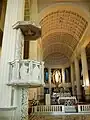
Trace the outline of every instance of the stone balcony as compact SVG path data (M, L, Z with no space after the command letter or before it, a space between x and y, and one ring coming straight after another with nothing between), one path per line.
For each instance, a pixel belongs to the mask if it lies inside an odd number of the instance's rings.
M44 75L43 77L44 73L44 63L42 62L40 62L32 60L16 60L12 62L9 62L9 74L8 85L13 86L26 86L35 87L44 85Z

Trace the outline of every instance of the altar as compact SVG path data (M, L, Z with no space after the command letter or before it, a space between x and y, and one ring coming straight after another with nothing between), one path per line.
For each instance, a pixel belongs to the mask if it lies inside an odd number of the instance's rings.
M72 106L77 104L77 100L75 96L71 96L71 94L69 90L70 89L65 89L61 87L62 88L58 88L58 90L53 92L51 96L51 104L54 105L59 105Z
M61 87L62 88L56 88L58 89L54 91L51 96L51 104L54 105L64 105L65 109L65 112L77 112L77 100L75 96L71 96L71 94L68 88L66 89L65 89Z

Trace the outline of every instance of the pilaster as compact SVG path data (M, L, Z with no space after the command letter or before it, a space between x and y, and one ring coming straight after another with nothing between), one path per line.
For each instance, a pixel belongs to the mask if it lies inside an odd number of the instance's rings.
M38 5L37 0L31 0L31 22L32 20L35 24L39 25L38 18Z
M65 81L65 70L66 69L62 68L62 82L64 85Z
M73 97L75 95L74 84L75 77L74 74L74 64L72 62L71 67L71 79L72 87L72 91Z
M82 48L81 51L81 57L82 67L83 81L84 88L85 92L85 96L86 100L90 100L90 92L89 81L88 68L87 60L85 48Z
M82 67L83 81L84 86L89 86L89 81L88 68L87 61L85 48L82 48L81 51L81 57Z
M79 63L78 59L76 57L74 63L75 61L75 70L76 80L77 92L77 96L78 100L81 99L81 89L80 76Z
M38 5L37 0L31 0L31 13L30 14L31 18L30 16L31 20L30 18L31 22L32 22L37 25L39 25L38 18ZM37 56L38 52L37 47L38 43L39 42L35 41L30 40L29 43L29 47L30 45L29 50L29 58L32 59L37 60L38 59Z
M69 83L69 73L68 69L66 69L66 73L67 83Z
M48 69L49 73L49 92L51 95L51 68Z

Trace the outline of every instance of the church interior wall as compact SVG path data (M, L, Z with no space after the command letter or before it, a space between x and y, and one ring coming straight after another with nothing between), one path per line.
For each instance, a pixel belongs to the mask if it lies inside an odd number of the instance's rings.
M0 57L1 55L2 42L3 34L4 24L5 18L6 8L6 4L7 4L5 0L1 0L0 3Z
M42 61L42 56L43 58L42 51L41 42L41 38L40 38L36 41L34 41L30 40L29 43L29 49L28 47L29 52L28 59L36 60L41 61ZM44 96L44 87L39 87L37 88L29 88L28 91L29 91L28 94L28 100L29 100L36 99L34 100L40 99L40 96ZM4 25L5 13L6 8L6 4L4 1L3 4L1 15L2 16L0 20L0 28L3 32ZM39 13L34 14L34 12L32 9L31 14L31 19L34 20L38 25L38 19L37 18L38 14ZM58 65L58 68L62 68L63 66ZM1 54L1 46L0 48L0 56ZM37 9L34 10L37 12ZM36 8L35 7L33 4L34 7L32 8ZM36 14L37 14L37 16L35 16ZM68 66L70 65L65 65ZM70 74L69 77L70 79ZM71 82L70 80L69 82ZM90 69L89 70L90 72Z
M0 28L3 32L4 26L5 17L6 7L6 1L5 0L1 0L2 2L1 1L2 5L1 3L2 7L1 5L1 10L0 23Z

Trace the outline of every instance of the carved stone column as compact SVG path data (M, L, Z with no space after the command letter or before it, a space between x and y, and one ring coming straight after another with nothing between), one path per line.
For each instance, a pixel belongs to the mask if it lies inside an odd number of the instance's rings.
M16 33L17 32L16 42L15 53L15 58L16 60L23 59L24 47L24 36L21 31L20 29L21 28L17 29Z
M16 87L16 92L17 90L16 95L16 104L18 107L17 108L16 115L16 119L19 120L28 120L28 88L23 86L24 87ZM24 36L21 31L20 28L18 29L17 30L16 42L15 49L15 60L19 60L23 59L24 47ZM20 64L19 62L19 69L18 73L20 73L20 68L21 70ZM23 73L23 68L22 71ZM23 64L25 64L24 62Z

